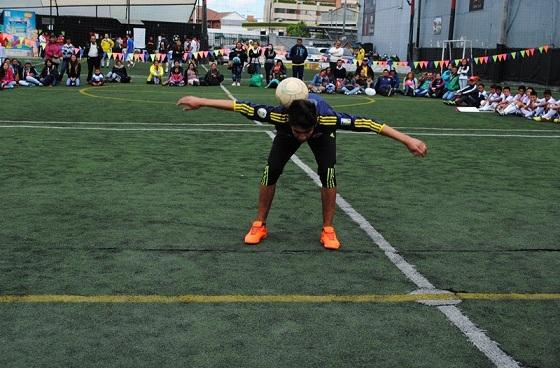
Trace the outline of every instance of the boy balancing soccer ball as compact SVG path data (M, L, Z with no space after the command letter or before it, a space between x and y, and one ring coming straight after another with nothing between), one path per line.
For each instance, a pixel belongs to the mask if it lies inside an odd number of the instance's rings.
M260 184L257 216L245 238L245 244L258 244L268 235L266 220L274 197L277 181L286 163L302 144L307 142L314 154L318 165L318 172L322 185L321 190L323 225L320 241L326 249L337 249L341 246L332 227L336 204L336 182L335 173L336 151L336 129L370 132L374 132L394 139L404 144L414 156L426 156L427 148L425 143L369 118L364 118L337 112L317 95L311 94L308 98L292 101L289 107L279 106L270 106L245 102L201 98L193 96L187 96L180 99L177 104L183 107L185 111L207 107L238 112L251 120L274 124L277 131Z

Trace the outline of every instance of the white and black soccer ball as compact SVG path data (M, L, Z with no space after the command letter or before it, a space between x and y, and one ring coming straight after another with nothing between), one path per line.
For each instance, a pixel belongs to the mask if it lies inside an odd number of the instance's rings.
M309 94L307 85L301 80L297 78L291 77L285 79L279 83L276 89L276 97L279 103L284 107L288 108L294 100L303 100L307 99Z

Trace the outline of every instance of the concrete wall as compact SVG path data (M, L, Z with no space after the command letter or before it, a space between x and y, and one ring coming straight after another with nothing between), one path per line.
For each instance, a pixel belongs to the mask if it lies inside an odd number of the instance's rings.
M405 0L361 0L360 5L360 15L358 23L358 38L362 43L371 42L379 53L392 55L397 53L402 59L406 57L409 29L410 9ZM363 36L363 21L364 17L363 13L367 6L366 2L370 4L375 3L375 22L373 36Z
M528 48L546 44L560 46L560 0L509 0L510 6L507 23L508 29L507 46L513 48ZM402 58L406 56L408 40L410 8L405 0L376 0L374 36L362 36L362 23L366 2L372 3L372 0L361 0L359 27L359 39L363 42L372 42L379 53L397 54ZM470 12L469 7L469 0L457 0L454 38L473 40L473 48L495 48L500 38L503 4L504 0L485 0L484 9ZM416 0L416 6L422 1L422 7L420 29L420 47L426 48L441 47L442 40L448 40L451 0ZM434 18L441 18L442 22L441 34L437 35L433 33L433 24ZM416 35L417 23L414 27L414 42L416 42Z

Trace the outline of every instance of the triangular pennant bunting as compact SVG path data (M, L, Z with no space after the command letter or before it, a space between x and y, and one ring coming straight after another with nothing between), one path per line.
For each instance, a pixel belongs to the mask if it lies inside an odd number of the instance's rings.
M543 48L545 53L547 53L549 49L549 45L544 45Z
M513 60L514 59L515 61L517 54L517 52L514 52L510 53L510 54Z
M526 52L527 51L523 50L521 51L520 52L522 57L524 58L526 56Z
M498 58L498 55L493 55L492 58L494 62L496 62Z

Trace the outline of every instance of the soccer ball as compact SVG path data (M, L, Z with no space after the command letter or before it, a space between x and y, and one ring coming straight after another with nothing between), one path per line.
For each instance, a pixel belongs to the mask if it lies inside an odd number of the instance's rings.
M365 94L368 96L375 96L376 94L376 90L372 88L366 88L365 90Z
M288 108L294 100L303 100L307 99L309 94L307 85L301 80L297 78L291 77L285 79L279 83L276 89L276 97L279 103L284 107Z

